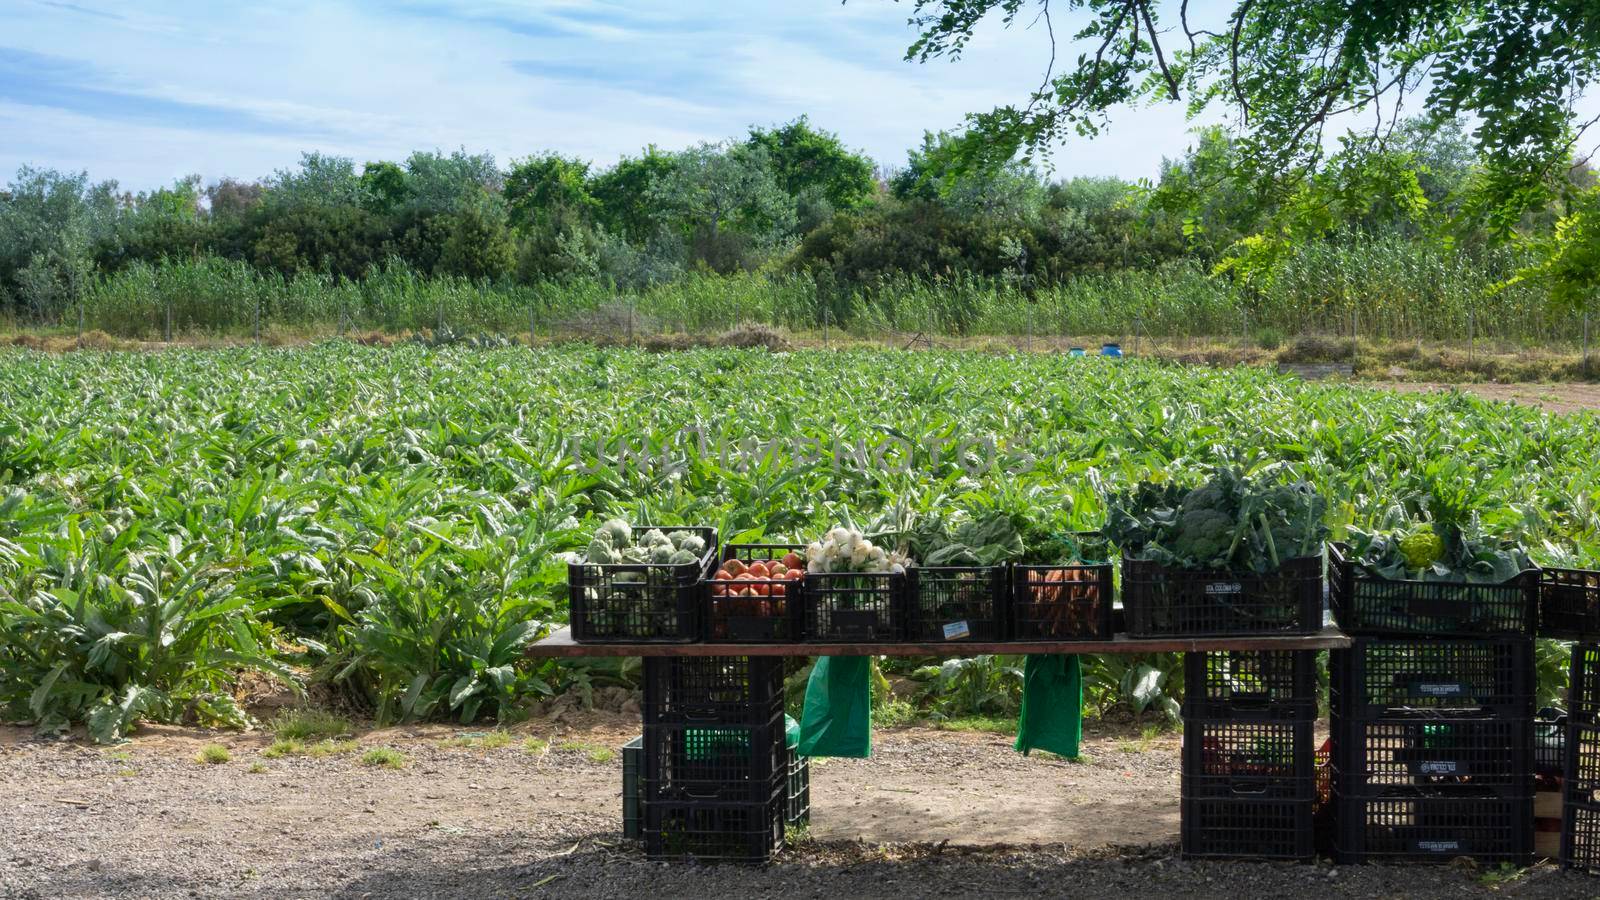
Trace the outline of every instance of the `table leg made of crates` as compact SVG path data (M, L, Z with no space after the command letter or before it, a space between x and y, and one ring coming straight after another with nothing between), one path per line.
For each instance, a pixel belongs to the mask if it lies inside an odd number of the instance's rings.
M1186 652L1190 685L1207 684L1205 699L1186 704L1182 799L1184 846L1186 855L1273 859L1310 859L1313 796L1312 727L1317 711L1314 652L1348 646L1351 640L1331 628L1310 636L1129 639L1123 636L1101 641L988 641L864 644L577 644L563 628L530 646L532 657L634 656L645 659L642 736L624 749L624 830L638 835L651 859L762 862L781 849L790 830L810 822L809 766L795 753L785 726L783 684L788 660L813 656L967 656L986 653L1128 654Z

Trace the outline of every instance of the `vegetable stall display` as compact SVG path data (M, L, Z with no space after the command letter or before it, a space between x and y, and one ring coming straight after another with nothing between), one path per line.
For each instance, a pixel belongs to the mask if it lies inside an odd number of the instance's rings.
M716 529L698 526L633 526L621 519L610 519L594 532L582 561L568 564L568 580L573 637L588 642L694 642L700 640L700 589L716 558Z
M1391 508L1377 529L1349 528L1347 541L1334 546L1331 555L1334 570L1333 613L1341 627L1353 634L1498 635L1533 635L1536 625L1539 573L1518 538L1520 515L1483 497L1481 488L1455 466L1444 464L1425 472L1415 498Z
M1105 535L1122 550L1123 562L1123 599L1129 635L1309 634L1322 628L1326 502L1308 482L1273 483L1224 468L1216 471L1204 484L1190 488L1168 482L1146 482L1110 498Z
M798 544L729 544L724 550L724 559L707 583L706 612L707 641L749 643L786 642L797 640L796 615L806 563L800 553L806 548Z
M900 641L905 635L904 597L906 589L906 569L912 562L905 554L880 547L855 527L841 526L830 529L821 539L805 546L806 573L802 585L800 637L808 641Z

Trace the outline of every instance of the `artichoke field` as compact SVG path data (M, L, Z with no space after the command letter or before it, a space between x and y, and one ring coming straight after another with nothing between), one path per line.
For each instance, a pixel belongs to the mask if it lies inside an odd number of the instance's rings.
M1134 361L948 353L703 351L663 354L578 347L486 350L364 347L338 342L308 348L57 355L0 351L0 712L48 727L86 721L99 739L114 739L142 718L239 724L235 677L251 669L300 685L318 681L383 719L507 717L534 696L617 674L605 668L522 662L521 650L547 624L565 619L565 553L582 552L604 520L716 526L724 542L811 536L898 510L926 514L998 509L1021 515L1045 536L1104 525L1107 496L1149 479L1192 482L1218 464L1270 479L1309 481L1326 499L1331 529L1378 525L1426 492L1428 472L1474 481L1484 522L1520 534L1535 556L1591 564L1600 560L1600 423L1591 415L1561 417L1457 394L1423 396L1309 383L1254 369L1206 370Z

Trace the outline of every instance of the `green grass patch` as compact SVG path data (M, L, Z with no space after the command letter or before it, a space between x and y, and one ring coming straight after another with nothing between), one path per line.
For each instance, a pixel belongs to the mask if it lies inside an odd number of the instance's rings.
M373 768L402 769L407 765L408 759L406 755L397 749L384 747L370 749L360 757L359 761L362 766Z
M575 741L564 741L554 746L557 751L583 753L591 762L602 763L610 762L615 756L615 751L610 748L595 744Z
M206 744L197 754L195 758L197 763L208 765L219 765L231 761L231 752L225 747L219 744Z
M967 716L954 718L933 722L933 727L939 730L963 732L978 732L1008 735L1016 735L1017 719L1009 717L985 716Z
M872 709L872 723L875 728L890 729L914 724L923 718L921 712L911 703L899 698L888 698Z
M350 719L314 707L282 711L272 723L272 731L275 737L281 740L311 741L351 736L355 730Z
M512 743L512 735L508 732L499 729L488 732L463 733L438 741L440 747L448 749L478 749L487 750L498 749L508 746Z
M535 737L529 737L523 741L521 747L524 752L533 755L542 755L549 751L549 742Z
M260 762L255 762L250 765L246 771L250 774L264 774L269 771L268 767L264 764Z
M274 759L293 756L304 756L312 758L324 758L356 752L360 748L355 740L324 740L309 744L301 740L285 739L278 739L261 752L261 757L269 759Z

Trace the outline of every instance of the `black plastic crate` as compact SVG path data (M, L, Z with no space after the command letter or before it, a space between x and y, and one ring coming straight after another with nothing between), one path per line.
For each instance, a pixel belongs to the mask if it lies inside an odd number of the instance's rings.
M709 656L705 657L649 657L644 660L643 720L647 724L765 724L784 709L784 661L783 657Z
M788 759L785 798L786 798L786 824L792 827L808 826L810 821L810 779L809 758L798 754L792 746L787 752Z
M624 839L637 840L642 836L642 813L643 787L641 778L643 767L643 739L641 734L625 744L621 749L623 769L622 788L622 831Z
M1323 629L1324 565L1321 555L1285 561L1278 571L1266 574L1237 574L1220 571L1178 569L1147 560L1124 558L1122 592L1128 634L1132 637L1283 634L1313 634Z
M1424 714L1413 718L1374 720L1349 720L1336 718L1332 726L1334 781L1340 793L1369 796L1395 786L1469 786L1483 788L1501 796L1520 796L1533 792L1532 720Z
M1005 600L1009 574L1004 566L942 567L912 566L906 573L908 641L949 643L1002 640L1005 632Z
M687 530L704 539L707 549L698 562L679 565L571 563L568 567L568 579L571 634L577 643L689 643L701 640L700 616L701 582L712 572L717 556L717 533L715 528L695 526L659 526L639 525L635 532L658 528L667 534Z
M1314 720L1319 712L1315 651L1226 650L1186 653L1183 710L1186 717L1225 719L1283 719Z
M902 574L880 573L809 573L804 577L801 598L802 620L801 639L811 642L903 642L906 634L906 576Z
M706 581L706 641L711 642L756 643L787 643L797 640L799 578L759 578L726 580L708 577ZM790 552L802 557L799 572L804 573L804 544L729 544L723 549L722 562L737 560L746 565L780 560Z
M1187 858L1266 859L1309 861L1315 855L1312 800L1222 799L1185 796L1181 800L1181 843L1183 856Z
M1350 649L1330 651L1330 701L1336 713L1351 718L1381 718L1403 710L1478 711L1482 714L1532 718L1535 670L1532 641L1524 638L1490 639L1355 638Z
M1566 755L1567 733L1569 729L1567 716L1564 710L1545 708L1538 711L1533 724L1533 758L1535 775L1563 779L1566 773Z
M642 838L643 820L644 786L642 776L644 764L643 735L634 738L622 747L623 771L622 793L623 811L623 835L625 839L638 840ZM809 824L810 795L809 758L799 755L792 746L787 749L786 806L786 826L804 826Z
M1600 571L1558 568L1543 568L1540 573L1538 634L1543 637L1582 641L1600 640Z
M769 861L784 845L786 800L781 784L770 796L754 802L722 803L646 800L644 804L644 842L647 857L651 860L717 862L760 863Z
M1014 565L1011 570L1011 588L1010 637L1014 640L1111 640L1113 636L1113 567L1109 564L1081 565Z
M1600 804L1600 726L1579 724L1572 724L1566 728L1564 754L1564 795L1568 802Z
M1348 548L1337 545L1330 547L1330 561L1333 572L1330 600L1335 620L1341 629L1350 635L1534 635L1538 571L1528 571L1500 584L1476 584L1383 578L1367 571L1363 566L1347 557Z
M1525 866L1531 864L1533 827L1533 793L1506 797L1491 790L1467 785L1425 787L1395 787L1370 795L1336 794L1335 858L1342 863L1409 861L1444 863L1461 856L1483 863Z
M1582 724L1600 724L1600 644L1590 643L1580 643L1572 645L1570 665L1567 714L1570 721Z
M1314 723L1310 720L1281 722L1273 721L1249 722L1185 718L1182 753L1182 787L1186 795L1195 797L1311 800L1314 796L1315 766L1313 735Z
M783 715L781 709L775 718L764 725L697 724L685 725L646 725L644 729L644 788L646 800L692 800L708 802L753 802L784 786L789 770Z
M1563 867L1585 870L1600 870L1600 804L1576 803L1564 803L1563 811L1559 859Z

